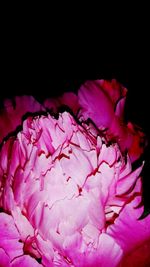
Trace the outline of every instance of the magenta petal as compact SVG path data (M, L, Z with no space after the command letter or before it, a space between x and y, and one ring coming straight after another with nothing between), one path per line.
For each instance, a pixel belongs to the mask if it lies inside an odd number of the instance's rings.
M53 110L53 112L57 112L57 110L60 105L59 101L57 100L59 99L49 98L51 99L46 99L43 104L46 109Z
M130 125L126 125L124 121L123 115L127 89L122 86L115 80L113 80L110 82L102 80L97 80L95 81L89 81L85 82L85 84L80 87L78 94L78 98L80 109L78 116L81 121L84 121L88 119L91 119L97 127L101 130L105 130L106 138L113 141L116 140L120 147L122 151L128 151L132 162L139 158L143 151L143 145L141 146L143 140L143 136L142 132L141 132L136 129L131 129Z
M6 252L5 253L5 249L4 251L1 247L0 250L0 267L10 267L10 259Z
M113 237L121 247L123 249L125 257L132 258L132 253L140 258L147 258L147 256L150 262L150 253L149 256L144 254L144 250L146 254L147 254L147 245L149 249L150 252L150 216L149 216L142 220L138 220L138 219L141 215L143 211L143 208L136 208L138 205L141 198L140 197L136 197L136 198L124 207L119 216L115 221L115 223L109 227L108 228L107 233ZM147 265L143 265L141 266L145 266ZM144 248L145 245L145 250ZM141 265L136 265L139 266Z
M102 90L108 95L112 102L114 106L115 107L118 101L126 96L127 92L127 89L124 87L118 82L114 79L110 80L112 81L102 80L98 80L96 81L99 86L101 89Z
M81 109L80 114L85 118L83 119L88 119L88 118L92 119L96 126L100 128L104 127L109 128L111 127L111 124L114 119L115 115L121 118L123 117L123 113L127 89L120 85L115 79L110 82L103 80L89 81L82 85L80 89L78 94L79 102Z
M118 115L118 117L123 119L124 117L124 110L126 98L121 98L123 99L119 100L118 104L117 102L115 113L117 117Z
M57 112L58 110L61 106L65 106L69 107L71 111L75 114L76 114L79 108L78 98L78 96L71 92L67 92L65 93L60 97L56 99L52 98L48 99L45 100L43 104L45 108L52 110L53 112Z
M78 93L79 103L81 107L81 113L85 120L86 119L91 118L96 125L96 126L101 128L104 127L108 128L111 124L115 115L114 113L113 106L110 99L109 98L98 86L96 82L87 81L85 84L81 86L79 91Z
M79 108L78 98L77 97L74 93L70 92L66 92L68 93L64 93L62 97L60 97L60 99L61 105L65 105L69 107L73 112L75 114L76 114Z
M15 130L17 129L15 128L21 124L21 123L22 116L24 115L28 112L36 112L44 110L44 108L31 96L19 96L15 98L15 107L13 106L13 102L10 100L9 99L5 100L4 107L6 108L0 114L0 127L1 131L0 132L0 143L5 136L6 138L6 135Z

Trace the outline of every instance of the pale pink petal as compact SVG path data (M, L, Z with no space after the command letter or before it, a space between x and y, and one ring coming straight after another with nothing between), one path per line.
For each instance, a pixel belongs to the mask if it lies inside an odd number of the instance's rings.
M98 261L102 264L101 265L105 267L110 266L117 266L117 265L120 261L122 257L122 250L120 246L114 241L116 240L111 239L111 237L104 233L100 235L99 244L99 250L97 254L99 253L100 254L96 256L101 259Z
M40 264L34 259L28 255L24 255L22 256L21 256L17 258L12 262L11 267L21 267L19 266L24 267L41 267L41 264Z
M107 149L106 146L107 145L103 144L98 158L98 164L104 163L102 162L109 163L107 164L111 167L115 162L116 160L117 162L117 157L118 147L116 146L109 146Z
M29 222L27 218L22 214L20 209L18 208L20 207L16 207L12 212L12 213L14 220L15 224L17 227L19 233L22 240L26 240L27 236L33 236L34 232L34 230L32 226Z
M128 192L131 188L131 191L134 185L135 185L136 181L140 174L142 170L143 166L138 167L135 171L128 174L127 175L120 179L119 180L116 187L116 195L120 195L128 193Z
M36 238L36 243L39 251L40 251L42 259L42 263L44 266L53 267L54 267L53 261L54 255L54 253L53 246L50 240L45 240L39 235L37 235Z
M117 266L120 261L122 257L122 250L116 242L115 244L115 240L108 235L104 233L102 233L99 237L96 247L96 250L93 246L89 241L89 245L86 251L84 251L84 246L83 248L81 247L79 235L74 236L74 238L70 238L70 240L66 240L65 247L66 252L67 251L68 255L71 260L71 263L75 265L75 266L82 267L86 266L87 267L99 267L97 266L109 267L109 266L113 267ZM78 252L79 248L80 246L80 253Z
M81 187L82 187L89 173L91 173L93 169L90 163L88 158L87 158L86 154L84 154L82 150L75 147L72 147L73 152L70 154L69 158L65 157L61 159L61 165L63 172L66 172L74 181L77 184ZM78 168L78 172L76 171Z
M22 255L23 251L23 244L19 242L20 237L14 222L12 217L11 216L4 213L0 213L0 248L2 248L9 257L10 259L10 261L14 258L18 256Z

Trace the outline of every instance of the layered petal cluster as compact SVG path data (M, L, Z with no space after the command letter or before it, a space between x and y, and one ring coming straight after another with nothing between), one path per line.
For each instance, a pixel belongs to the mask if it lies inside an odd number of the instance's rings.
M143 164L133 171L132 162L139 157L142 150L138 150L142 135L132 124L126 125L121 123L123 119L123 107L126 94L126 89L122 87L116 82L97 81L95 82L88 82L80 88L78 97L72 93L68 93L57 100L48 100L42 105L37 103L33 107L31 102L27 102L26 111L29 105L30 112L45 110L49 106L57 111L59 107L64 104L72 110L74 116L67 112L60 113L57 118L49 114L30 116L23 121L22 130L3 141L0 153L0 234L0 266L43 266L47 267L52 266L93 267L104 266L102 267L147 266L150 262L150 216L142 220L138 220L143 211L143 207L139 208L141 201L141 173ZM15 122L15 128L21 123L22 112L19 114ZM13 124L9 123L6 129L7 134L12 131ZM123 154L124 148L128 151L127 155ZM4 117L0 125L4 125ZM131 138L129 148L128 137ZM114 142L109 142L113 138ZM4 134L3 130L2 139Z

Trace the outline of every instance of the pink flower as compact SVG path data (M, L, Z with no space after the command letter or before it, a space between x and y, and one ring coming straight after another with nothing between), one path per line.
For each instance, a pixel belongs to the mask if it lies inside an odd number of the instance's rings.
M141 201L141 179L140 175L143 165L135 170L132 169L131 155L124 155L122 146L118 136L126 129L122 137L126 143L128 127L119 125L122 115L123 99L114 112L114 107L118 98L125 97L126 89L119 87L118 83L113 80L113 86L109 83L103 81L97 82L103 87L103 91L97 88L97 83L91 83L92 96L90 90L90 81L87 86L80 89L78 98L73 94L67 94L55 102L46 102L57 111L58 106L64 104L73 107L73 112L78 118L67 112L60 113L57 119L49 114L43 115L29 116L24 120L22 130L8 138L3 144L0 153L0 206L2 210L0 214L0 252L1 266L46 266L66 266L79 267L114 266L125 267L132 263L136 266L146 266L150 261L149 253L150 247L150 216L142 220L138 220L144 207L137 207ZM29 101L25 110L30 106L30 112L44 110L43 106L36 104L34 109ZM113 143L109 144L108 139L111 133L114 137L117 131L118 135ZM16 120L15 127L19 125L21 121L22 112ZM101 130L110 125L109 131L102 135ZM100 104L94 100L96 93L99 98ZM132 131L138 134L135 129L129 126L132 136ZM12 131L12 127L7 127L7 134ZM85 123L89 117L93 122ZM102 112L108 116L102 118ZM120 129L115 130L114 125ZM87 103L91 99L89 107Z

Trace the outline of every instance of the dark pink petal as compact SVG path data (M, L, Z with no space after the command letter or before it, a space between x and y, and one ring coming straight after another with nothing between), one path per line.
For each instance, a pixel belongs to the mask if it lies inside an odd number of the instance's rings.
M123 120L124 118L124 111L126 98L125 97L121 99L120 99L117 104L116 106L115 113L116 116Z
M144 243L144 244L133 251L127 255L126 254L118 267L149 267L150 265L150 240L149 240Z
M98 86L108 95L112 102L114 106L115 108L115 106L120 99L125 98L127 93L127 89L124 87L118 82L114 79L110 80L112 81L102 80L98 80L96 81Z
M80 107L80 111L78 116L80 120L84 121L90 118L100 130L105 130L105 136L108 140L115 141L118 143L122 151L128 151L132 162L139 158L143 152L144 148L144 136L142 132L134 128L132 124L125 125L123 118L123 114L127 90L114 80L110 82L102 80L98 80L94 81L88 81L80 87L78 94L79 103Z
M46 99L43 104L46 109L52 110L54 110L52 111L56 113L58 109L58 108L60 105L59 101L57 100L59 99L51 98L50 99Z
M149 260L150 263L150 254L148 254L148 251L150 251L150 216L148 216L143 220L138 220L138 219L141 215L143 211L143 207L141 208L137 208L141 199L140 197L135 197L131 202L125 205L119 216L115 221L114 225L112 225L108 228L107 233L112 236L121 247L122 248L124 252L125 261L126 263L126 258L130 261L131 258L133 261L133 256L139 257L140 260L145 259ZM140 265L140 261L139 260L139 265L134 265L137 266L148 266L146 265ZM145 264L148 262L144 263Z
M13 102L10 100L9 99L5 100L4 105L4 110L0 112L0 130L1 128L0 135L0 143L3 139L3 138L7 136L7 134L8 134L15 130L17 126L21 125L21 122L22 116L29 112L33 112L32 113L44 110L43 106L38 103L32 96L20 96L16 97L15 98L15 107L13 106Z
M76 114L79 108L78 97L74 93L70 92L67 92L65 93L60 97L56 99L52 98L48 99L45 100L43 104L45 108L47 108L55 112L58 112L58 110L61 106L65 106L69 107L71 111L75 114Z
M65 105L69 107L73 112L75 114L76 114L79 108L79 105L77 95L75 95L75 94L71 92L66 92L68 93L64 93L60 99L61 105Z
M144 134L141 129L140 129L134 125L130 122L127 124L127 126L129 133L131 133L133 137L132 139L132 141L133 139L132 144L129 148L128 152L130 156L130 158L132 162L136 160L143 154L146 144L146 139Z
M89 81L85 83L85 84L81 86L78 94L79 102L81 109L81 113L84 117L86 120L88 117L93 120L95 124L99 127L105 127L107 128L111 126L111 123L115 114L120 118L124 117L123 116L123 113L125 101L125 98L127 90L122 86L115 80L113 80L110 82L103 80L97 80L95 81Z
M0 267L10 267L10 259L8 255L7 254L4 249L0 248Z
M81 109L81 110L80 114L86 119L90 118L95 123L97 127L102 128L108 128L111 124L115 116L113 106L111 101L107 94L99 88L95 82L89 81L82 85L78 93L79 102Z

